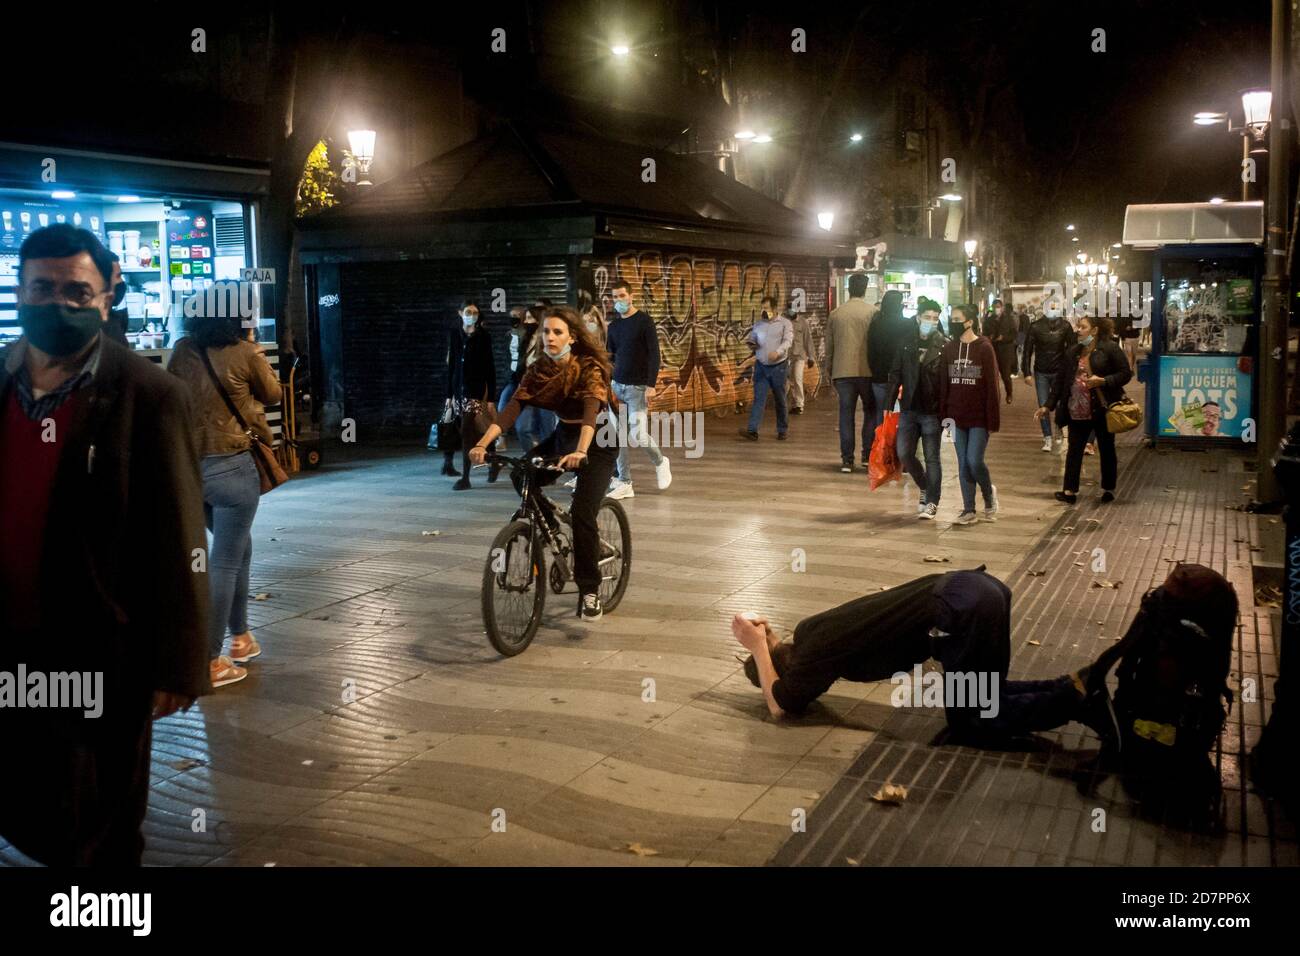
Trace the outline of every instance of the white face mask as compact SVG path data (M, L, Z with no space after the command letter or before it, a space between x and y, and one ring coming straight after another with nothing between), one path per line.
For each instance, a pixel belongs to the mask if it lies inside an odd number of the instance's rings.
M465 329L467 330L473 327L477 320L477 316L470 314L462 314L462 321Z
M594 334L598 332L598 323L594 320L587 320L585 323L588 331Z

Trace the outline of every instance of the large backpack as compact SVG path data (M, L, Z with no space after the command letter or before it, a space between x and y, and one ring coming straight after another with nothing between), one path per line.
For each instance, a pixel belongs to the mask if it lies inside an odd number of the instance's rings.
M1126 775L1144 795L1164 794L1192 806L1217 797L1219 778L1209 755L1222 731L1234 698L1227 684L1232 652L1232 629L1219 628L1217 634L1182 616L1157 590L1144 598L1141 612L1124 640L1123 655L1116 673L1119 681L1114 702L1122 736L1121 758ZM1169 679L1175 663L1183 679L1172 684Z

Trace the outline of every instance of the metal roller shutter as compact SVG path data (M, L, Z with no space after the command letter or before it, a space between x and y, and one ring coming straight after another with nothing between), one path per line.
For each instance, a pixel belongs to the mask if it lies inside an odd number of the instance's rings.
M340 266L343 343L344 415L354 419L360 429L425 430L441 411L446 395L446 353L449 334L460 328L457 312L465 299L475 299L493 340L498 382L504 385L509 373L509 308L545 298L557 304L569 301L569 268L565 257L511 258L467 260L436 260L344 264ZM495 289L505 290L501 313L492 312Z
M654 317L660 338L661 367L653 409L690 411L733 406L735 400L752 398L752 372L746 363L751 353L743 341L759 311L759 301L765 293L773 295L782 306L795 289L804 290L805 314L812 323L815 357L822 355L827 309L829 266L826 260L764 254L603 243L589 262L595 294L612 317L611 284L622 278L631 284L639 306ZM806 370L805 387L816 385L820 362L818 368Z

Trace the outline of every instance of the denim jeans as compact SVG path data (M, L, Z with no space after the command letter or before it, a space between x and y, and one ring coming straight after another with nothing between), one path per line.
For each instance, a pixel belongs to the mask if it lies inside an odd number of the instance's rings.
M977 484L982 493L987 507L991 505L993 500L991 479L984 458L990 434L986 428L974 427L966 429L954 427L955 441L959 467L959 482L963 500L963 512L975 512Z
M773 395L776 407L776 420L778 434L785 434L788 427L788 415L785 392L788 369L788 362L783 362L773 365L765 365L760 362L755 362L753 378L754 397L748 424L748 430L753 433L758 432L764 413L769 389Z
M885 412L892 409L894 404L892 401L887 403L888 384L883 382L872 382L871 389L875 406L874 421L874 427L879 427L883 421L883 416Z
M213 537L207 563L210 587L209 656L213 660L220 655L227 628L233 636L247 632L247 607L252 546L251 531L260 498L260 478L250 451L229 455L205 456L201 461L204 505L206 524Z
M942 481L941 450L942 426L938 415L905 410L899 416L896 449L903 468L921 490L926 503L939 505ZM922 442L925 464L923 469L916 455L918 437Z
M645 448L654 466L658 467L664 460L664 456L649 432L646 392L647 386L627 385L615 382L612 388L621 405L619 414L627 419L627 445L619 448L616 469L617 478L622 481L631 482L629 454L631 446Z
M835 379L833 383L839 399L839 429L841 461L852 462L854 458L855 420L859 399L863 407L863 420L861 429L862 457L865 461L869 456L875 431L875 412L870 380L865 377L846 377Z
M1058 373L1051 373L1035 372L1033 376L1037 399L1039 407L1046 406L1055 387ZM1044 438L1050 438L1052 434L1052 416L1049 414L1039 421Z
M529 405L523 408L515 423L516 432L519 438L521 449L530 449L541 443L545 438L554 432L559 420L555 412Z

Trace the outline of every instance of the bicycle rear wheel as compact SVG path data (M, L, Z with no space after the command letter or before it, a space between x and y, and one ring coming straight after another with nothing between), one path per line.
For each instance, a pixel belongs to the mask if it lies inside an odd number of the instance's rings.
M546 594L546 568L544 547L534 536L531 523L520 520L507 525L495 537L484 569L481 593L482 618L488 638L494 648L504 656L514 656L526 649L534 637L542 619Z
M597 515L597 527L600 544L599 566L602 578L599 595L603 611L610 612L616 608L625 593L630 575L632 552L630 525L625 510L616 500L604 498Z

